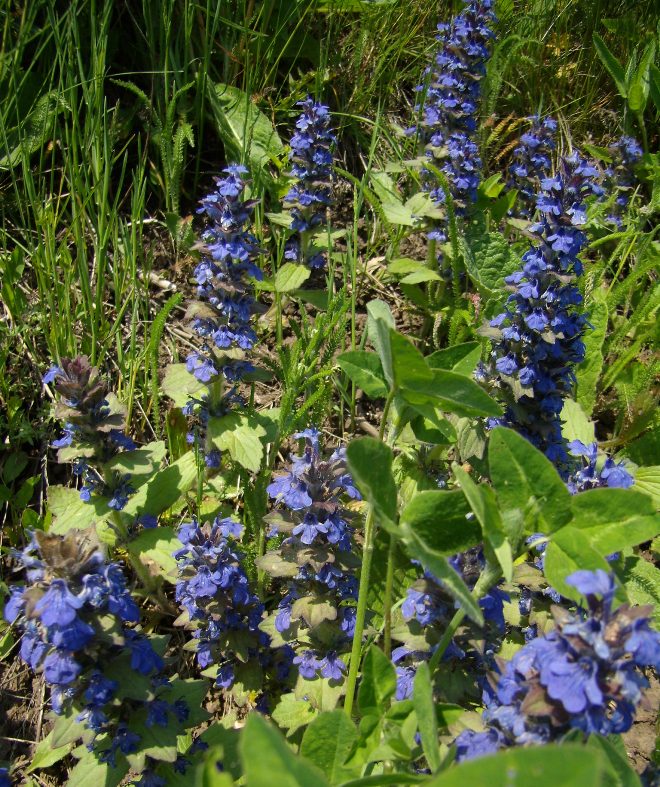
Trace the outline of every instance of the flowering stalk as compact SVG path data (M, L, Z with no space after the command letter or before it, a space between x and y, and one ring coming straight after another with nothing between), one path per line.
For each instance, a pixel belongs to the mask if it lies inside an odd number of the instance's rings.
M643 154L642 148L634 138L624 135L609 147L613 162L606 168L605 173L607 180L606 187L602 193L617 193L611 211L607 218L617 229L621 229L623 225L622 217L630 200L630 192L635 188L636 178L633 171L635 166L640 160Z
M108 390L107 384L100 376L97 368L93 367L86 356L79 356L71 359L63 358L60 366L52 366L43 377L44 384L52 384L60 398L55 407L55 416L64 422L64 434L52 444L58 451L58 462L73 462L74 473L84 481L79 497L86 502L90 502L94 494L106 497L108 506L118 512L124 508L134 490L130 483L130 475L114 471L106 465L119 451L136 449L134 442L124 434L126 423L126 410ZM124 530L121 519L116 517L120 531Z
M476 116L480 94L480 81L485 73L485 64L489 56L488 43L495 36L489 26L495 22L491 0L466 0L466 8L450 23L437 25L439 47L432 64L426 70L426 83L417 87L418 92L426 91L423 104L415 108L422 111L419 128L427 159L444 173L449 183L456 215L464 215L469 205L476 201L477 189L480 179L481 161L474 137L477 129ZM433 201L440 206L446 203L445 191L427 171L426 186ZM446 236L445 226L441 225L428 234L429 240L444 243Z
M457 759L462 760L489 753L508 746L547 743L560 738L572 729L582 730L586 734L608 735L627 731L631 727L636 709L641 699L641 689L649 684L639 671L646 666L660 668L660 635L649 627L651 607L631 607L627 603L613 610L615 586L612 576L600 569L593 571L576 571L565 580L586 598L586 608L571 613L560 607L552 607L556 628L544 636L535 638L519 650L501 673L494 690L489 691L484 719L487 724L486 732L464 731L456 739Z
M226 414L233 405L243 403L233 386L255 367L245 359L245 352L251 350L256 340L256 335L251 325L255 307L251 278L259 280L264 276L255 261L261 252L254 237L247 228L256 201L244 201L246 167L232 165L225 169L226 177L216 179L216 189L202 200L198 213L206 215L207 223L201 237L202 260L194 271L197 284L197 299L188 308L187 317L192 320L192 328L201 340L200 348L188 355L186 364L188 371L208 387L200 398L190 398L184 413L195 418L195 425L188 439L201 445L208 468L219 468L220 454L206 433L208 418Z
M318 676L341 683L346 667L341 655L354 633L357 582L353 572L354 567L352 529L348 523L348 513L341 505L340 498L344 493L355 500L360 497L346 469L344 449L337 449L326 460L320 453L318 432L312 428L294 436L306 438L305 450L303 456L293 456L289 471L275 479L268 488L269 497L283 504L284 509L269 514L266 518L272 528L272 535L281 532L288 534L278 549L270 551L257 560L257 565L275 577L287 577L286 591L267 627L273 630L273 646L287 650L302 680L314 680Z
M296 131L291 138L289 158L292 176L297 179L283 198L283 206L290 210L292 215L291 229L299 235L287 242L285 252L286 259L304 264L313 269L325 267L325 257L321 250L314 247L312 237L325 220L328 208L332 202L330 181L333 161L332 149L337 141L330 124L329 107L308 99L297 103L304 110L296 122Z
M231 518L216 518L213 523L199 524L195 521L181 525L177 535L183 546L174 553L180 571L176 586L176 598L183 612L176 623L194 629L194 638L189 647L195 651L197 663L203 670L217 664L216 685L229 690L241 676L242 666L263 660L263 649L269 645L269 638L258 628L264 613L263 605L249 587L248 579L240 563L240 556L228 539L240 537L242 526Z
M115 766L118 754L128 755L137 752L141 744L140 725L164 727L176 722L183 723L190 712L182 697L174 697L168 680L162 673L163 659L153 648L148 638L126 624L139 622L139 610L132 598L121 567L107 562L94 532L72 530L64 537L36 531L27 547L13 555L25 566L29 586L12 586L4 612L5 618L18 626L21 633L20 657L31 669L43 675L51 690L51 704L54 714L72 716L84 726L83 741L101 760ZM126 691L122 684L122 678L127 669L149 679L143 692Z
M582 297L575 281L584 271L579 255L587 237L578 228L586 222L585 197L593 191L592 177L598 173L576 153L562 161L556 176L542 180L537 202L540 219L529 228L539 242L523 255L523 268L504 279L513 291L503 312L490 321L493 348L489 368L482 367L478 374L498 388L507 405L503 419L490 420L490 425L500 424L513 427L543 452L556 466L566 479L572 465L562 433L560 415L565 398L572 391L575 381L574 365L583 361L585 348L581 338L588 320L581 311Z

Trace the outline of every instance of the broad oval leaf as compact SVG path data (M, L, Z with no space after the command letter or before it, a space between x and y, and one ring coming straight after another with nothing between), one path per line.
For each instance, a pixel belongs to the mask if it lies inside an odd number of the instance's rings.
M377 354L369 351L356 350L343 353L337 358L337 362L341 369L346 373L350 380L371 399L386 397L388 392L388 386L385 379L381 361Z
M394 525L397 519L397 490L392 471L393 454L391 449L380 441L373 438L365 437L350 442L347 449L347 460L349 469L355 482L363 496L373 508L378 523Z
M660 519L657 515L651 497L633 489L600 488L586 491L574 496L571 501L573 513L572 527L578 528L588 538L591 545L596 551L605 556L650 540L660 533Z
M330 785L323 774L315 765L295 754L275 727L257 713L253 713L248 716L240 744L241 755L247 787L273 787L274 783L279 787L321 787Z
M344 711L338 709L323 713L313 720L305 731L300 749L301 755L307 758L322 770L332 784L338 784L353 776L357 775L355 770L344 766L358 738L358 733L354 723L350 720Z
M448 769L426 783L427 787L466 787L474 785L487 785L491 787L574 787L602 787L604 766L602 755L581 745L563 744L505 750L496 754L477 758Z
M458 490L445 491L439 490L419 492L402 511L400 519L402 527L411 532L439 555L450 556L474 546L480 542L482 534L479 524L472 514L470 507L462 491Z
M551 462L524 438L512 430L504 427L497 427L491 432L488 450L488 460L491 477L505 522L514 515L523 523L525 532L531 534L538 532L550 534L567 524L571 518L571 496Z
M274 278L274 290L280 293L286 293L296 290L311 276L311 270L306 266L288 262L279 268Z

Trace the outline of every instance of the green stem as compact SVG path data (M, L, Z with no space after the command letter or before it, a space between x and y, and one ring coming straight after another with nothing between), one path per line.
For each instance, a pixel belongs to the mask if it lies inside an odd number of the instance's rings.
M364 631L370 576L370 571L374 547L375 524L373 508L370 506L365 520L364 539L362 554L362 565L360 576L355 624L346 690L346 699L344 709L347 715L351 716L353 707L358 674L361 658L362 640ZM389 393L384 406L378 439L382 442L390 409L397 389L392 388Z
M464 609L459 609L454 615L447 627L438 645L429 662L429 666L431 673L436 669L440 661L451 641L456 631L467 614ZM500 568L486 565L479 577L472 591L472 596L477 600L483 596L501 577L501 573Z

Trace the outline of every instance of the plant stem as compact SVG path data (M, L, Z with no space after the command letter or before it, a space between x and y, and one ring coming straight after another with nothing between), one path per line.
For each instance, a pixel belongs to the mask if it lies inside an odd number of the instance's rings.
M358 595L358 600L346 692L346 698L344 709L347 715L351 716L353 707L358 674L361 658L362 640L364 631L370 575L370 571L374 546L375 525L373 508L370 506L365 520L364 539ZM390 408L396 393L396 388L392 388L389 393L384 406L381 423L379 430L379 440L383 441L384 434Z
M467 614L464 609L459 609L454 615L448 625L438 645L429 662L429 666L431 673L436 669L440 661L451 641L456 631ZM498 581L501 576L501 572L499 567L494 567L487 564L478 579L472 591L472 595L475 599L479 599L483 595Z

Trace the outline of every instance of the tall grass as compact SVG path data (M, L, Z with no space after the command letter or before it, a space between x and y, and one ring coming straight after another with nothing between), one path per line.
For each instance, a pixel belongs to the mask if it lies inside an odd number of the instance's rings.
M142 431L162 435L155 390L151 323L164 306L164 294L149 285L154 249L172 262L158 273L167 280L188 253L178 229L212 176L234 152L213 101L219 85L235 87L277 127L290 126L296 100L311 92L330 103L340 122L346 172L353 177L354 190L341 210L354 216L344 259L352 346L358 345L356 306L370 245L358 252L363 236L378 238L378 216L358 234L370 170L387 158L406 156L395 127L409 123L417 85L432 48L436 19L449 17L459 4L401 0L379 3L338 0L165 0L161 3L116 3L111 0L75 0L68 2L3 0L0 10L1 55L0 88L0 262L4 322L0 328L0 356L5 362L0 391L4 405L38 386L39 373L54 358L85 351L96 363L114 368L117 387L130 402ZM619 110L606 72L586 42L598 30L624 61L637 44L641 33L655 29L651 2L620 4L571 0L500 0L497 9L509 37L499 41L486 84L487 115L492 115L489 159L496 160L516 132L516 119L542 108L559 115L575 137L591 132L596 141L612 135L611 113ZM352 393L345 392L351 416L356 410ZM243 159L250 140L239 136Z

